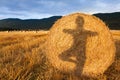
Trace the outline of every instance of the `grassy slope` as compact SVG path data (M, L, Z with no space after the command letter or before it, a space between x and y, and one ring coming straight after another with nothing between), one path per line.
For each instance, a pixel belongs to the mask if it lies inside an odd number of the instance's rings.
M31 31L27 32L0 32L0 80L42 80L50 80L48 79L57 80L63 80L61 79L70 80L75 80L75 77L71 75L60 72L52 68L49 64L45 56L44 55L44 44L46 40L47 34L49 32L45 31L39 31L37 32ZM109 79L110 80L119 80L120 78L120 48L120 31L114 31L116 30L112 31L111 31L113 35L115 42L117 50L116 54L116 58L114 62L110 67L104 74L102 77L98 77L98 79L105 80Z

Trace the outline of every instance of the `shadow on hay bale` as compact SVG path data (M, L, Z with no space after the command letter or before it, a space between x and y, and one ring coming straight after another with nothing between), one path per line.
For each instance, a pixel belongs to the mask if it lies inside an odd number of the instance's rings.
M108 28L101 20L93 16L80 13L74 13L76 14L72 14L63 17L56 22L50 30L49 35L46 42L46 56L53 67L63 72L70 73L79 76L83 76L94 77L98 75L103 74L106 69L111 65L114 59L115 53L115 46L110 32Z
M73 43L69 49L61 53L59 56L61 60L75 63L76 65L75 71L77 75L78 73L78 77L81 73L82 75L84 65L86 58L85 54L86 52L86 47L87 37L92 36L90 35L95 36L99 35L96 33L98 32L94 32L87 30L86 31L83 27L84 23L84 19L81 17L77 17L76 21L75 22L77 25L76 29L72 30L73 29L64 29L63 31L64 33L72 35L73 39ZM78 38L79 35L79 40Z

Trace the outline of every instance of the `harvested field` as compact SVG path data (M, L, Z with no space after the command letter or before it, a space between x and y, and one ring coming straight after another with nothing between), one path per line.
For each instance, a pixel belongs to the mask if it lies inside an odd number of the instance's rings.
M0 80L76 80L75 76L63 73L58 70L54 69L48 62L48 61L44 55L44 49L48 46L44 46L44 44L48 35L46 31L40 31L37 33L29 31L30 32L19 32L15 31L17 32L0 32L0 47L1 45L0 52ZM120 80L120 31L115 30L111 30L111 32L113 36L114 40L116 44L116 55L115 60L112 65L108 68L102 76L96 78L98 79L95 80ZM92 79L84 79L87 80L94 80ZM12 41L13 37L14 38L13 43ZM8 41L12 43L8 43ZM1 43L4 42L4 44ZM14 41L15 39L15 43Z

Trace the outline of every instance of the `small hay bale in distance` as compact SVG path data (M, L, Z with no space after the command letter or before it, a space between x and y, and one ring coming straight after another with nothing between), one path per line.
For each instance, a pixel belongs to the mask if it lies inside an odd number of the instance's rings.
M105 70L111 65L114 60L115 54L115 47L113 39L110 32L108 28L104 23L103 21L96 17L91 15L80 13L75 13L65 16L64 16L55 23L50 30L48 38L46 42L46 55L49 61L52 65L55 69L56 68L61 71L69 73L72 73L76 75L90 76L93 77L104 73Z

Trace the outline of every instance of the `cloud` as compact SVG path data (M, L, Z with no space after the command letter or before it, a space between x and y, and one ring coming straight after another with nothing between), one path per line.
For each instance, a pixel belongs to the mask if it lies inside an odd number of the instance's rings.
M95 4L95 6L93 6L97 8L92 8L95 10L93 11L96 11L98 13L107 13L120 11L120 6L119 8L120 4L120 3L116 2L111 1L113 2L108 2L96 1Z
M0 19L9 18L14 18L27 19L37 19L46 18L54 15L49 14L45 14L35 13L31 13L31 14L28 12L23 13L25 12L20 13L22 14L18 13L21 15L15 14L17 13L13 14L0 14Z
M42 13L36 12L26 11L22 10L24 11L11 11L9 8L5 7L1 7L0 10L1 8L0 15L0 19L7 18L15 18L28 19L39 19L47 17L54 16L52 14ZM3 10L3 11L2 12L2 10Z
M120 0L119 2L115 2L111 1L108 2L107 0L97 0L93 1L87 3L89 4L85 4L88 6L83 6L83 8L81 8L82 13L83 12L92 14L97 13L105 13L118 12L120 11L120 6L119 8L120 4L120 2L119 4Z
M49 17L53 15L64 15L75 12L81 12L93 14L94 13L98 13L113 12L120 11L120 1L118 0L11 0L11 2L8 0L0 0L0 16L1 20L3 18L7 18L11 17L11 18L13 17L26 19L29 18L40 18Z
M53 0L49 1L43 0L45 1L42 0L40 1L35 2L44 6L51 7L49 8L56 7L63 7L67 5L68 4L63 3L65 2L59 1L51 1Z

